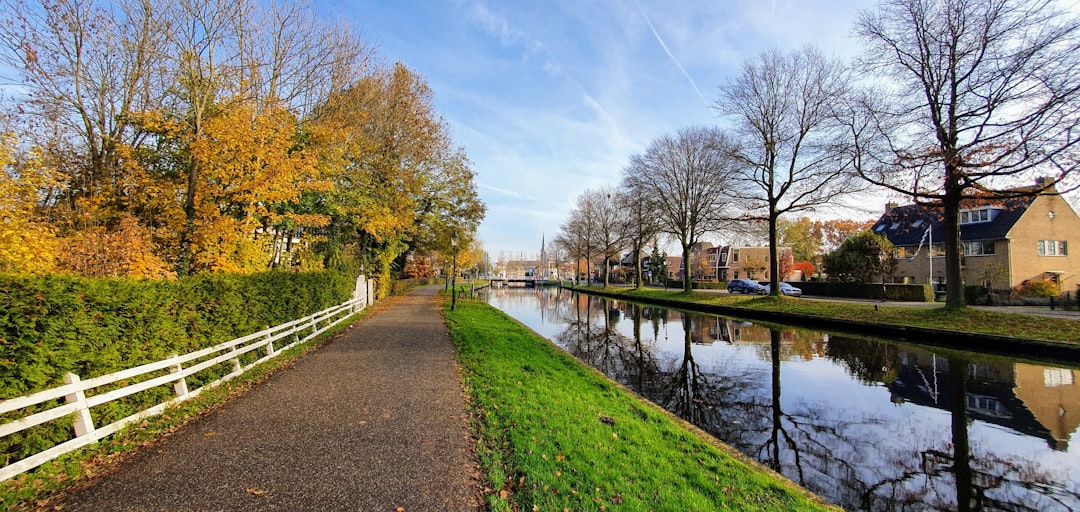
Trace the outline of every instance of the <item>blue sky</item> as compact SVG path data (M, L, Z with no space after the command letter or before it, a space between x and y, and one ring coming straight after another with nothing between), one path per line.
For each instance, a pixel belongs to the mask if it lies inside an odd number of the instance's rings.
M473 163L479 193L489 210L477 234L491 257L538 254L543 234L550 241L584 189L618 184L620 173L632 154L642 152L652 139L690 125L723 123L709 107L717 98L719 86L738 72L743 62L770 48L792 50L813 43L827 54L846 58L857 53L857 43L850 35L858 9L873 7L870 0L739 1L581 0L502 1L488 0L354 0L328 9L331 14L355 25L386 62L400 61L427 78L435 93L435 105L450 126L456 144L463 146ZM873 218L884 204L876 199L858 218Z

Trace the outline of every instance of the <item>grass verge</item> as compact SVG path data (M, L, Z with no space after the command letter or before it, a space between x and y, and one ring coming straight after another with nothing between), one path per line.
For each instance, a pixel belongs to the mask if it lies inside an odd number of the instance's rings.
M820 499L644 401L569 356L538 335L485 303L459 300L455 311L444 308L469 396L488 507L497 510L831 510Z
M20 511L46 509L49 501L76 487L89 483L94 477L106 474L127 458L149 447L190 422L215 410L230 400L241 395L309 352L321 346L349 327L369 311L370 306L312 340L284 351L274 358L216 387L206 389L196 397L180 403L158 415L126 428L94 444L64 455L28 472L16 476L0 483L0 510ZM380 303L370 307L380 307Z
M688 294L678 291L647 289L636 290L609 287L601 290L606 293L622 295L630 299L658 299L768 311L804 314L862 322L918 327L981 334L989 334L1035 340L1080 343L1080 321L983 310L971 307L960 310L948 310L943 305L909 306L890 306L851 302L812 300L787 297L765 297L696 292Z

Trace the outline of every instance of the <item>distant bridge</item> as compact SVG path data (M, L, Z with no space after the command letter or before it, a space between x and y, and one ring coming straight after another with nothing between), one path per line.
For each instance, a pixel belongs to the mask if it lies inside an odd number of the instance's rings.
M541 276L528 276L526 277L518 277L492 278L490 281L492 286L519 287L536 287L538 284L542 286L545 281Z

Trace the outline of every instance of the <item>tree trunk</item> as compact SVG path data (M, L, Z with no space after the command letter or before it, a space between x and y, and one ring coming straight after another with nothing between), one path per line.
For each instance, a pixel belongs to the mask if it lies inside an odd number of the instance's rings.
M684 245L682 246L684 274L683 275L683 291L688 294L692 291L691 266L691 261L690 257L691 253L689 245Z
M962 268L962 250L960 237L959 214L962 189L958 177L959 172L952 166L948 166L945 197L943 203L945 239L946 309L962 309L965 305Z
M640 248L635 249L634 264L635 270L635 289L639 289L642 288L642 271L641 260L640 256L641 252Z
M773 210L769 216L769 250L770 296L781 296L781 291L779 286L780 274L777 224L778 216Z

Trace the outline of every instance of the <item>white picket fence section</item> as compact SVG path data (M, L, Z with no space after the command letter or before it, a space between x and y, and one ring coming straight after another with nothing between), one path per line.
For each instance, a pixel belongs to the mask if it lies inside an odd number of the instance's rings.
M237 376L293 346L310 340L366 306L369 294L354 293L354 299L303 318L295 320L204 349L183 355L175 355L168 359L84 380L72 373L67 374L63 385L29 395L0 402L0 415L63 398L64 404L0 425L0 438L69 415L74 416L74 438L31 456L0 468L0 482L69 452L96 442L134 422L162 413L167 407L199 395L202 391ZM175 397L103 427L95 427L90 412L90 408L155 387L171 384ZM234 371L193 391L187 388L186 377L228 361L232 362ZM169 373L95 395L93 389L164 370ZM257 351L264 355L252 363L243 367L239 356ZM299 333L309 329L302 339Z

